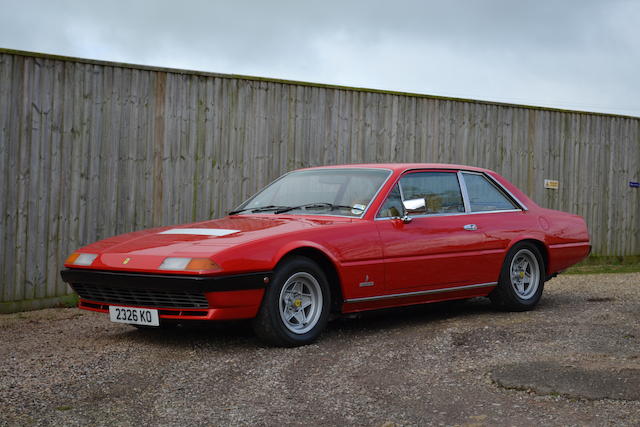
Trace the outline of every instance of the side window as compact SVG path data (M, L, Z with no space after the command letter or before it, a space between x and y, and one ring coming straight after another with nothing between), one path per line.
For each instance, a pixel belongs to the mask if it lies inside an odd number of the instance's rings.
M518 209L518 207L510 200L494 185L490 182L483 175L463 172L463 175L469 199L471 212L475 212Z
M396 184L391 191L388 196L386 200L380 209L377 215L378 218L386 218L401 217L403 214L403 209L401 195L398 185Z
M406 175L400 180L400 184L404 200L420 199L424 199L425 209L425 214L437 214L458 213L465 212L464 204L456 172L417 172Z

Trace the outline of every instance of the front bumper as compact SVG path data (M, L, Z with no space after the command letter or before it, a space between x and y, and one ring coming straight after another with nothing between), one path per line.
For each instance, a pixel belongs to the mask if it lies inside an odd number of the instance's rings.
M266 285L272 277L272 272L261 272L245 274L218 276L199 276L152 274L84 269L66 269L61 271L61 276L80 296L79 308L99 312L108 312L110 305L152 308L159 310L159 317L167 319L212 320L242 319L255 317L260 306Z

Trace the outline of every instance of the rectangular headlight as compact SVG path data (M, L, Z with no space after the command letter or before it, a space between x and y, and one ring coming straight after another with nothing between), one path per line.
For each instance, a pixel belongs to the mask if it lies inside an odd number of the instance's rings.
M191 258L173 257L168 257L163 260L159 268L161 270L184 270L188 264L191 260Z

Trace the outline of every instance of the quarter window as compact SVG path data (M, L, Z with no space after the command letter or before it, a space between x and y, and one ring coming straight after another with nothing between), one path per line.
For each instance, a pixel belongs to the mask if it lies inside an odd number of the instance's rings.
M388 196L384 203L380 209L377 215L378 218L395 218L403 216L404 209L403 208L401 194L398 185L396 184L391 191Z
M462 172L469 199L471 212L475 212L517 209L519 208L494 185L490 182L482 175Z

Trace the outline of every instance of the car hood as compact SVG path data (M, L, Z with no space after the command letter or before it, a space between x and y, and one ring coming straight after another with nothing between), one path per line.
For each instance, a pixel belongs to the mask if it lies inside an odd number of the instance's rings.
M285 234L296 233L302 230L353 221L349 218L331 217L314 217L291 215L272 216L268 215L253 215L249 216L230 216L220 219L182 225L144 230L107 238L82 248L80 252L97 253L99 257L91 268L103 268L129 270L147 270L166 256L209 257L232 246L242 245L252 242L258 242Z

